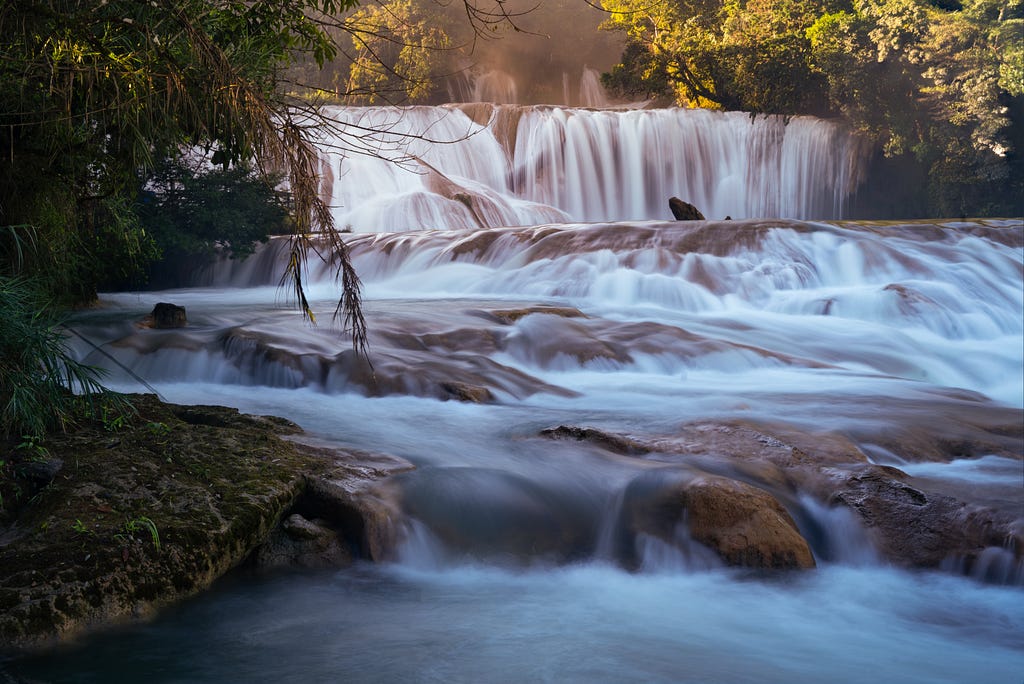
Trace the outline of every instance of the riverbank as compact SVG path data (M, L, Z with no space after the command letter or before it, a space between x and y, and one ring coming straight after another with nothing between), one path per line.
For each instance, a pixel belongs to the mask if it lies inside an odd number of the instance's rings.
M36 442L14 441L4 446L3 497L0 512L0 650L23 650L68 640L102 627L150 617L160 608L203 591L232 568L255 559L265 565L316 564L321 560L338 566L358 556L379 554L382 525L366 522L376 514L364 491L375 479L412 466L396 460L314 446L301 441L301 428L284 419L244 415L227 407L166 405L150 395L130 396L135 414L94 420Z

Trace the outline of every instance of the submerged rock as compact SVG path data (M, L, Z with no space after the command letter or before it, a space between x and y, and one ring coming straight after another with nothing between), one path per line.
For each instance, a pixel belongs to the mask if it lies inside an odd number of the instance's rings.
M404 514L419 521L436 541L436 546L457 557L471 557L500 563L527 564L537 561L566 562L588 557L593 552L601 506L585 492L563 484L538 482L516 474L495 469L471 467L428 467L392 478L391 485Z
M726 563L755 567L812 567L802 546L829 560L833 545L849 543L847 539L831 538L813 510L847 509L857 534L880 560L907 567L946 569L998 583L1019 583L1024 577L1024 522L1017 490L950 479L913 477L895 467L872 464L853 439L839 434L807 432L787 425L738 422L683 424L675 434L642 437L573 426L561 426L540 432L542 436L580 441L607 453L665 465L636 478L625 490L618 532L617 553L631 568L639 565L635 540L641 534L651 535L668 544L679 544L679 524L684 523L686 537L711 547ZM1022 455L1012 447L1019 428L1003 425L999 415L991 415L986 422L980 420L971 437L946 447L942 425L934 428L930 439L900 441L891 435L858 435L858 442L891 444L893 456L926 462L959 458L961 454L990 453L1019 463Z

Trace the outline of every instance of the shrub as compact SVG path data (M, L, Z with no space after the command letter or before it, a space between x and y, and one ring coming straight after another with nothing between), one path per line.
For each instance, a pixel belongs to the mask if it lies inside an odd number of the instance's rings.
M99 369L80 363L71 357L58 319L45 302L38 284L26 278L0 275L0 433L7 435L40 435L50 429L66 427L76 416L91 412L94 399L101 398L119 403L117 397L103 388L99 381Z

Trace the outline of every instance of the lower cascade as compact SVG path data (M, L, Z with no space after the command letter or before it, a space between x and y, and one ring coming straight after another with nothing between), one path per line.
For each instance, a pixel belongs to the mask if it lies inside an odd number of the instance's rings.
M320 443L407 460L411 467L374 483L360 501L363 559L326 573L271 575L219 591L132 636L136 651L170 640L206 682L224 676L283 677L281 653L303 654L302 676L316 681L342 670L352 679L503 679L505 670L525 679L591 681L727 681L737 660L777 681L863 681L864 668L883 660L897 681L1005 681L1024 667L1020 490L1024 352L1023 229L1019 220L895 223L747 220L603 222L353 234L346 241L365 288L371 347L367 360L354 356L347 336L331 325L305 326L277 290L286 241L274 239L247 261L218 263L181 291L105 294L102 308L76 314L74 343L81 359L107 368L115 388L135 392L141 377L170 402L226 405L294 420ZM29 663L44 679L108 656L124 644L101 637L58 661ZM160 301L186 308L187 325L167 329L139 324ZM314 309L328 310L336 291L331 273L313 270L307 276ZM331 535L311 512L295 510L284 533ZM239 620L247 625L244 646L228 637ZM145 659L128 659L126 672L145 673ZM793 656L794 651L829 652L828 659ZM299 558L274 548L277 565Z

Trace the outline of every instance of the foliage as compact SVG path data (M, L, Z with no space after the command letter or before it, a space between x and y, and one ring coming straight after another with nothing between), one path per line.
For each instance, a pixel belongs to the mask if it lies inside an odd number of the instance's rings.
M158 529L154 521L146 516L137 516L126 520L124 527L125 532L128 538L134 538L134 533L140 531L144 531L148 532L156 550L160 551L161 545Z
M97 370L76 361L70 356L57 320L41 302L41 296L35 284L23 278L0 277L0 435L25 435L21 443L26 449L38 444L38 436L53 428L63 428L90 407L94 399L114 399L100 387ZM84 393L84 397L77 396L71 392Z
M0 167L0 226L32 225L50 257L25 265L28 273L44 275L50 294L68 300L88 300L116 260L125 264L124 276L135 262L153 255L151 240L137 221L131 205L145 177L164 160L177 158L185 149L210 149L214 163L231 164L250 160L262 174L280 170L288 179L292 195L293 258L286 276L293 281L302 312L311 315L300 281L311 232L322 232L335 256L344 292L338 306L352 328L354 346L365 345L365 328L359 306L358 281L348 261L347 252L318 193L316 153L308 131L318 123L315 110L297 108L279 94L279 69L304 54L319 64L334 57L337 49L319 18L355 7L356 0L181 0L172 3L125 0L9 0L0 6L0 128L6 143Z
M621 91L650 92L672 96L680 105L739 109L757 113L837 115L875 139L886 156L913 156L926 172L929 209L934 215L1020 215L1024 184L1021 151L1012 131L1020 126L1024 100L1024 2L988 0L929 2L922 0L682 0L603 0L602 5L612 13L605 27L626 33L629 42L621 64L605 77L606 84Z
M145 190L140 194L138 213L142 227L159 248L164 258L185 258L193 261L211 258L217 248L223 248L232 257L244 258L252 253L257 243L265 242L271 234L284 234L289 228L287 220L289 214L286 194L274 187L275 176L265 177L243 164L220 169L194 171L184 163L167 161L151 174Z
M344 51L350 60L347 81L338 85L338 92L345 92L350 101L372 104L427 100L437 86L438 78L445 67L444 52L451 49L451 41L437 14L427 12L412 0L388 0L379 4L368 4L345 18L343 24L347 39Z

